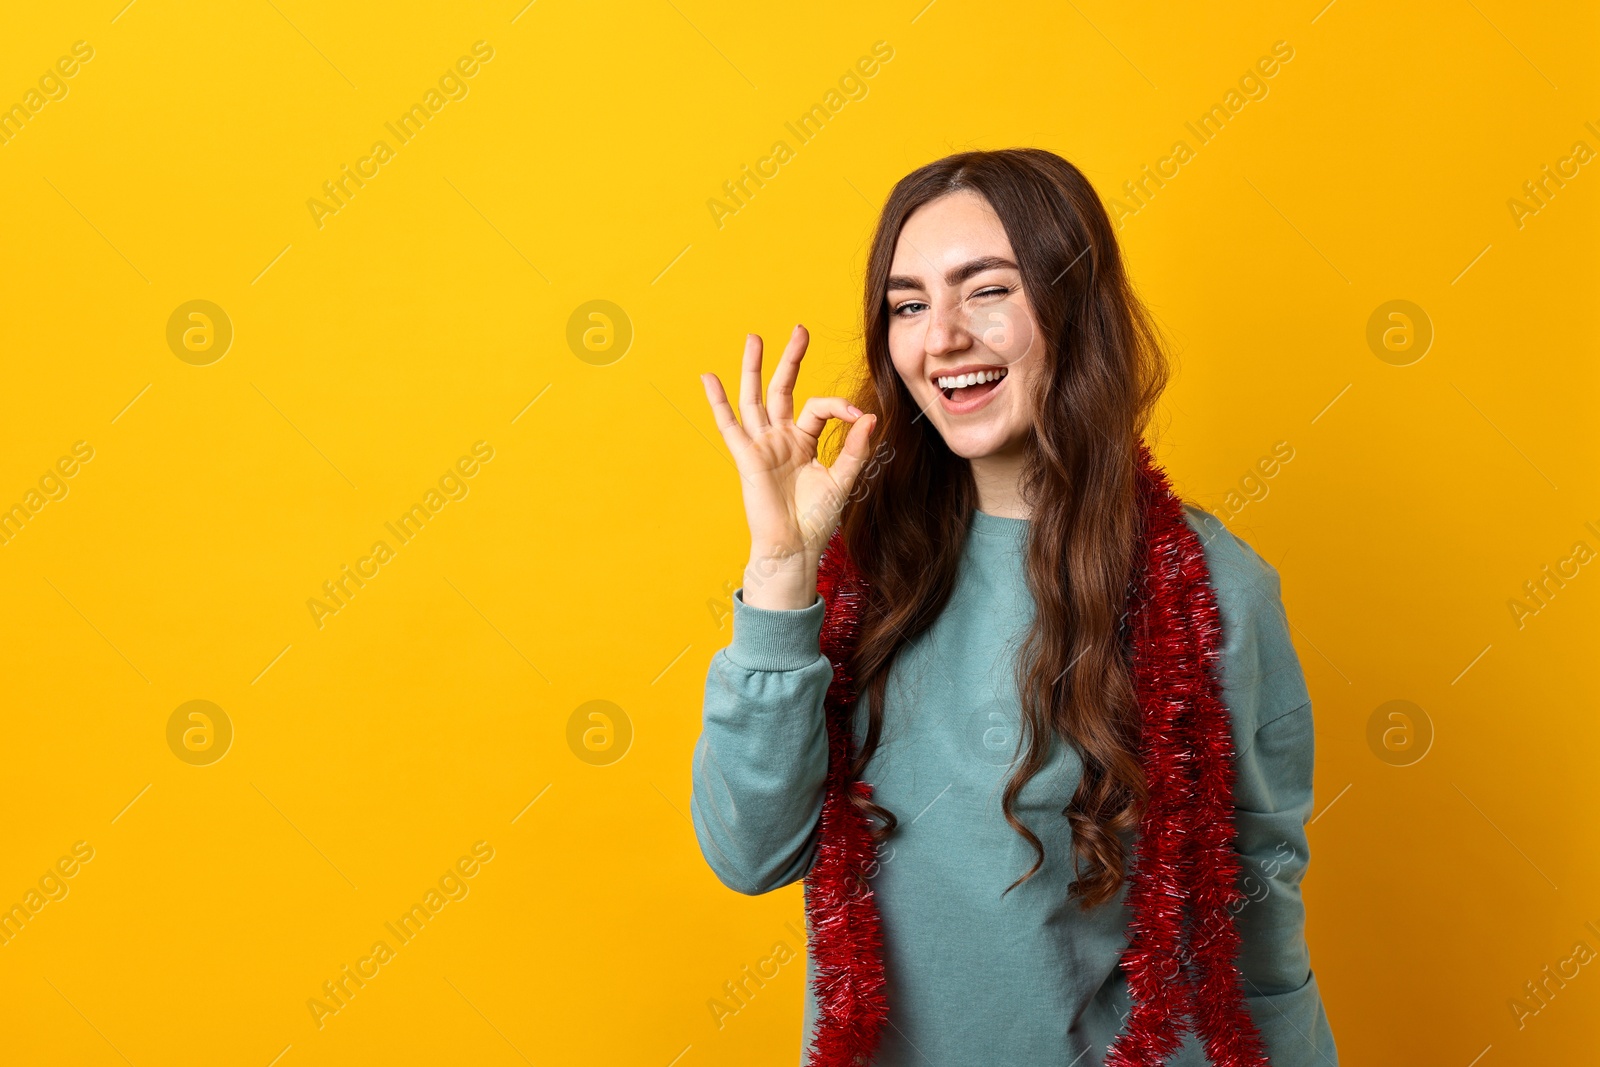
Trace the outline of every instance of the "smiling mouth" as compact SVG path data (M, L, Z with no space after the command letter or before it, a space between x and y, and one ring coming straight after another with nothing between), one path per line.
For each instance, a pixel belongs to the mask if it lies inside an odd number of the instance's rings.
M955 376L944 376L936 379L935 383L947 400L960 404L979 399L993 391L1008 374L1008 369L1002 369Z

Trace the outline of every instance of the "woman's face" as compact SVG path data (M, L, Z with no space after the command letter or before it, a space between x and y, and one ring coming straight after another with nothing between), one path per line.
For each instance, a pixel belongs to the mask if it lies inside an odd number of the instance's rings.
M963 189L917 207L903 225L893 257L886 295L889 317L888 343L892 361L916 403L955 454L968 459L1019 455L1035 424L1031 398L1034 380L1041 372L1040 334L1011 246L999 217L981 195Z

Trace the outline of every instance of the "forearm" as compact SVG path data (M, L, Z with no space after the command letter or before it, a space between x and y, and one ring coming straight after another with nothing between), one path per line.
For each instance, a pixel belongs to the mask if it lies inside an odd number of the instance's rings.
M1247 977L1245 985L1246 1004L1261 1039L1269 1063L1274 1067L1338 1067L1338 1052L1314 974L1308 971L1306 981L1299 989L1275 994L1260 994Z
M1241 937L1240 967L1247 1003L1273 1067L1337 1067L1337 1050L1309 958L1301 884L1310 862L1306 826L1312 807L1311 776L1314 742L1309 704L1261 726L1249 750L1241 754L1235 818L1244 898L1235 916Z
M735 594L733 643L713 656L706 683L702 731L694 753L691 816L704 857L723 883L744 894L765 893L804 876L814 855L828 759L823 702L833 671L817 640L825 606L813 591L813 605L797 610L766 610L744 603L742 589Z

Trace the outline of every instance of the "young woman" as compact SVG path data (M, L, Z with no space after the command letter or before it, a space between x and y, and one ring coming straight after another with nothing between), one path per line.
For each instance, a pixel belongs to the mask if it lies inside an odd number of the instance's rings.
M888 197L870 250L864 295L866 375L852 397L811 397L795 416L792 393L809 335L797 325L762 399L762 339L746 338L737 417L715 375L701 376L718 425L738 465L752 552L734 603L732 643L712 658L693 772L692 818L705 859L727 887L757 895L805 878L809 949L802 1060L817 1065L1336 1065L1338 1056L1306 950L1300 883L1309 859L1304 824L1312 809L1313 725L1308 690L1287 629L1276 571L1209 513L1176 497L1142 439L1168 374L1156 332L1132 290L1104 206L1080 171L1049 151L1024 149L954 154L907 175ZM850 427L831 467L818 460L818 441L831 419Z

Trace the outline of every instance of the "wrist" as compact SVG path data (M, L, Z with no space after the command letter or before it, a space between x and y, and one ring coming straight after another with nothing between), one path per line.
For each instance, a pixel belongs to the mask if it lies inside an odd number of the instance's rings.
M788 556L752 556L744 571L743 601L749 606L773 610L802 610L816 602L818 561L805 553Z

